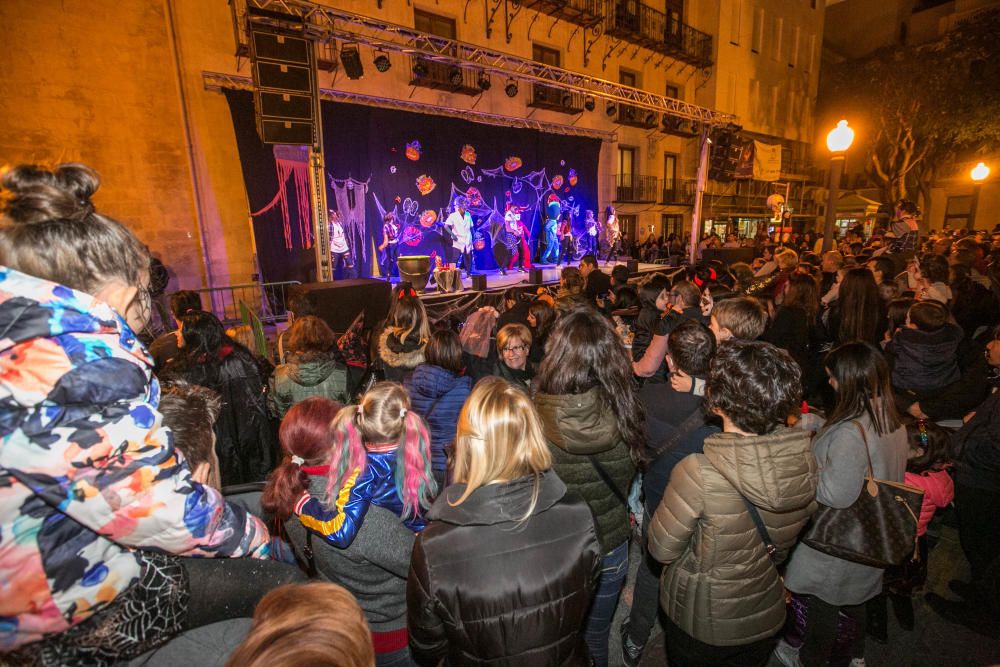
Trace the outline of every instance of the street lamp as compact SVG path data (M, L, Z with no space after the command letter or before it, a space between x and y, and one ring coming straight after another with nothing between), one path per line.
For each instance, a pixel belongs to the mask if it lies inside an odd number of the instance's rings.
M967 229L974 229L976 215L982 182L988 177L991 171L989 167L980 161L970 172L970 176L974 184L973 195L972 201L970 205L970 211L967 224Z
M824 228L823 253L833 249L833 233L836 214L836 207L840 182L847 151L854 139L854 131L849 127L847 120L840 120L835 128L828 133L826 140L827 146L831 153L830 171L828 187L828 196Z

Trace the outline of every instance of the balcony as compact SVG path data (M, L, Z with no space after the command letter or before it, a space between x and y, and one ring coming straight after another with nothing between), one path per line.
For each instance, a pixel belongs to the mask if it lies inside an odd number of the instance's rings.
M655 203L657 199L659 180L653 176L644 176L633 174L617 174L616 179L616 185L615 202L624 203Z
M679 21L670 19L665 13L636 0L606 0L605 11L607 34L645 47L696 67L704 68L712 65L712 36L697 30Z
M617 111L617 122L622 125L637 127L645 129L652 129L656 127L658 122L658 114L650 110L625 104L619 104Z
M583 27L592 27L603 21L605 0L521 0L520 4L522 8L531 9Z
M693 204L696 191L696 181L691 179L673 179L675 180L662 182L661 194L659 203L665 205L676 205L689 206Z
M411 75L410 85L424 87L472 96L480 95L483 91L477 83L478 72L461 68L452 64L433 61L417 57L411 57Z
M527 106L574 115L584 112L584 95L563 90L542 84L533 84L531 98Z

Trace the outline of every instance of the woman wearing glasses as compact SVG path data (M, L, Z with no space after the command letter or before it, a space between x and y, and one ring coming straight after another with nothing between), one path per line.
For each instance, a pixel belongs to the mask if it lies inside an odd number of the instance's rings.
M527 363L532 341L531 331L525 326L521 324L509 324L499 330L496 337L498 358L492 374L498 376L527 391L533 375Z

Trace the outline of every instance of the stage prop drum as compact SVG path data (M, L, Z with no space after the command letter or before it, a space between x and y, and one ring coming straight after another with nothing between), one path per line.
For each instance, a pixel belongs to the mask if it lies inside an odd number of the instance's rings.
M414 255L412 256L399 256L397 260L397 266L401 280L410 281L415 289L421 291L425 289L431 272L431 266L430 257L425 255Z

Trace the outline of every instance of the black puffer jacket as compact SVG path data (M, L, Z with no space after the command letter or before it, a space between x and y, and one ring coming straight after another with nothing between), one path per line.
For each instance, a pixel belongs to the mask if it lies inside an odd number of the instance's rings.
M415 368L425 361L424 352L427 342L420 340L418 334L412 333L401 342L388 326L380 335L377 349L386 380L401 383L405 382L412 374Z
M444 658L448 665L485 664L496 666L587 665L591 661L581 634L598 575L601 556L590 513L583 501L571 495L553 471L542 475L537 502L528 520L520 522L532 501L533 477L480 487L457 507L450 504L464 492L464 484L449 485L427 513L428 525L417 537L412 556L407 593L409 644L419 664L436 665Z
M603 555L609 553L628 539L630 527L627 508L623 499L627 498L635 469L627 446L619 433L614 415L606 401L602 400L598 389L594 388L582 394L553 395L537 393L534 399L554 461L553 468L569 489L585 499L593 514ZM591 461L591 457L606 471L622 498L618 497L604 481Z

